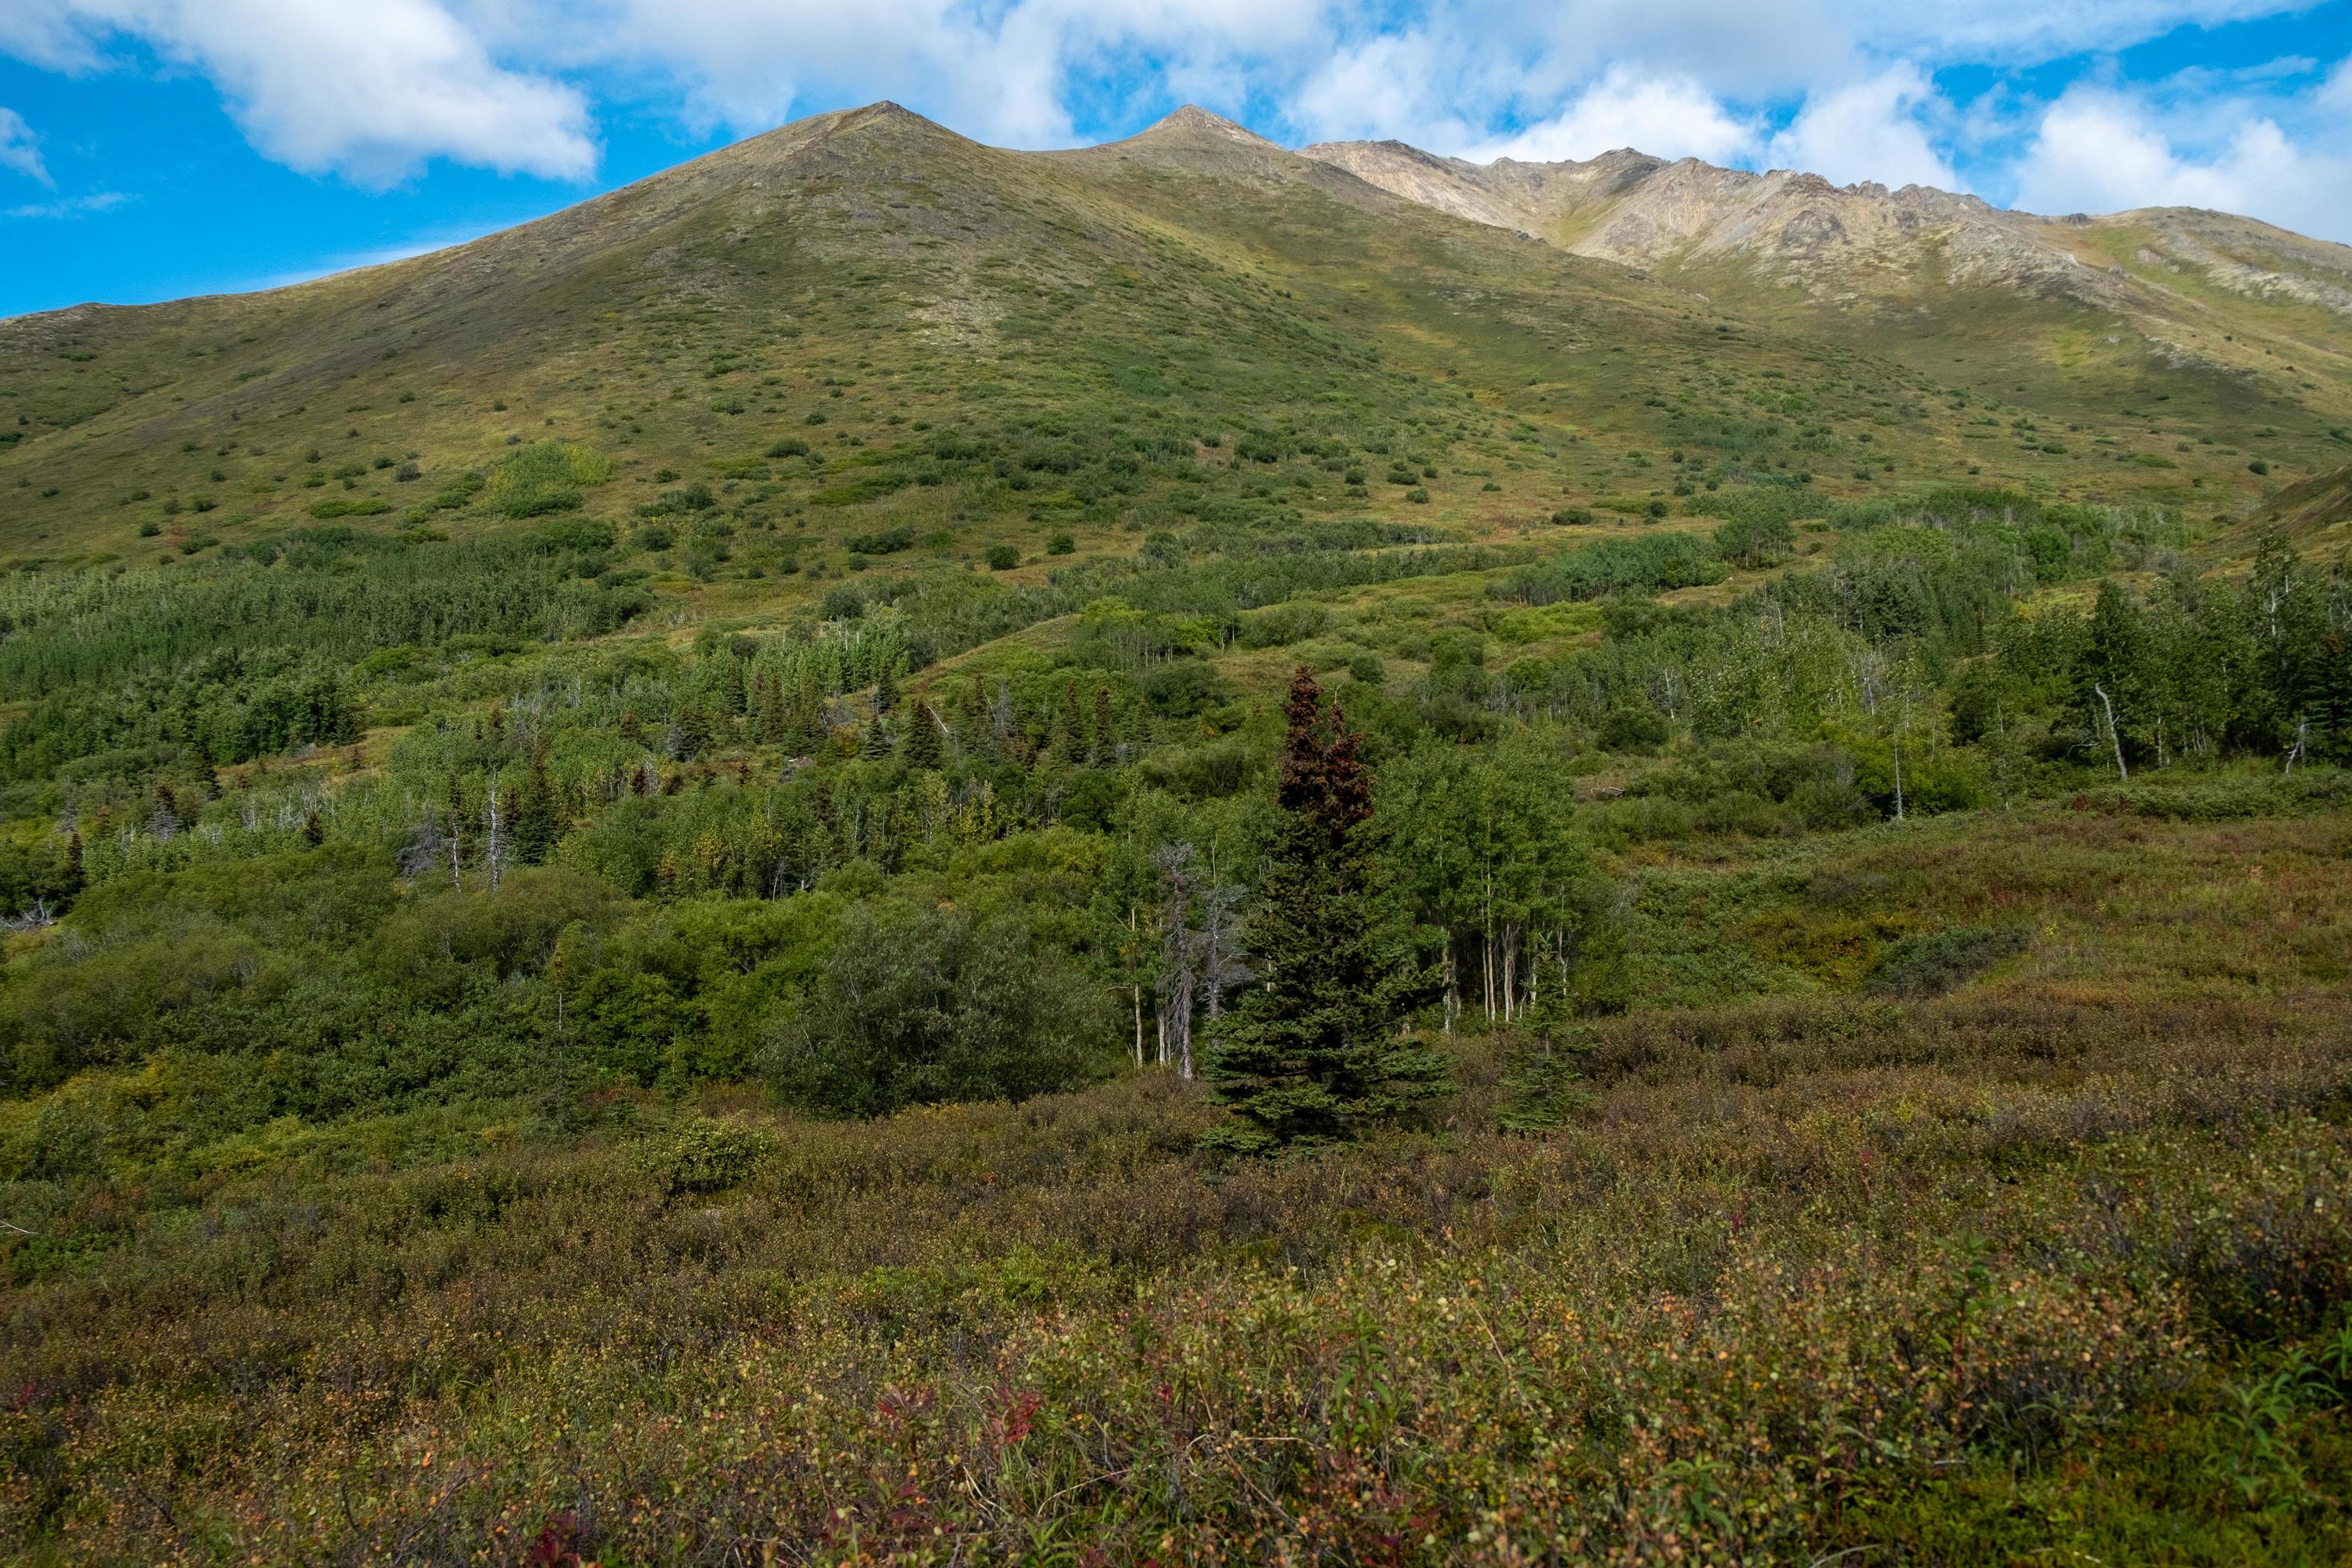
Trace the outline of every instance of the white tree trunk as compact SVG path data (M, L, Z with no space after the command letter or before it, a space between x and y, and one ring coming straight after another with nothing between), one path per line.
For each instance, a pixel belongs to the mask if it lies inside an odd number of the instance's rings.
M2120 780L2127 782L2128 776L2112 702L2103 685L2095 683L2095 692L2102 702Z

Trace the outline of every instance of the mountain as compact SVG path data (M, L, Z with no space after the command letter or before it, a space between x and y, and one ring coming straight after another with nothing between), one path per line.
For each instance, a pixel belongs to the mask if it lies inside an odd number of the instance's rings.
M1669 450L1714 471L1806 471L1833 494L1874 495L1956 474L2060 495L2232 508L2255 503L2270 482L2340 463L2352 419L2352 253L2216 215L2166 212L2059 221L2000 212L1970 197L1728 171L1618 153L1583 163L1469 165L1386 142L1289 150L1192 107L1121 142L1054 153L994 150L888 102L809 118L528 225L447 250L282 289L128 309L89 305L0 322L0 548L23 562L206 551L331 515L353 527L497 527L471 490L517 445L552 438L593 447L615 475L583 508L622 521L676 485L705 484L757 529L789 521L803 556L909 523L949 559L1076 530L1081 552L1132 551L1121 525L1160 492L1097 467L1038 500L937 454L941 428L1003 464L1037 443L1128 440L1140 429L1207 458L1210 490L1243 492L1276 476L1224 463L1239 439L1288 454L1415 446L1429 500L1349 480L1339 458L1285 475L1285 503L1313 515L1406 517L1479 538L1522 528L1569 501L1671 501L1699 470L1661 466Z
M1994 207L1978 197L1913 184L1892 191L1874 182L1839 187L1818 175L1784 169L1752 174L1687 158L1672 163L1624 149L1585 162L1470 163L1392 142L1317 143L1300 154L1344 169L1381 188L1453 216L1529 234L1577 253L1674 274L1697 275L1712 265L1736 262L1828 300L1911 298L1923 276L1948 286L1980 282L2063 292L2091 304L2188 315L2200 287L2266 302L2305 306L2352 318L2352 247L2303 237L2255 221L2198 209L2156 208L2097 216L2047 217Z
M1618 160L1524 175L1303 156L1195 109L1108 147L1013 153L885 104L813 118L476 244L283 290L0 322L0 1562L211 1563L1905 1563L2352 1562L2352 1520L2323 1477L2352 1469L2352 470L2342 314L2194 268L2099 293L1897 256L1904 209L2021 247L2042 230L1960 203ZM1251 1124L1208 1089L1248 1084Z

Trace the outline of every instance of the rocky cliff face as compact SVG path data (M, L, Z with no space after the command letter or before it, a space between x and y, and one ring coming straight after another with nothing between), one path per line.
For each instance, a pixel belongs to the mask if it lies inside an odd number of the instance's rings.
M1759 174L1686 159L1670 163L1622 149L1586 162L1473 163L1386 142L1327 143L1302 148L1300 155L1342 169L1398 196L1475 222L1517 230L1578 253L1654 271L1689 273L1731 265L1832 300L1897 300L1927 284L1989 283L2129 310L2200 281L2241 294L2352 315L2352 247L2308 239L2244 218L2190 209L2150 209L2107 216L2049 217L1999 209L1975 196L1920 186L1834 185L1818 175L1780 169Z

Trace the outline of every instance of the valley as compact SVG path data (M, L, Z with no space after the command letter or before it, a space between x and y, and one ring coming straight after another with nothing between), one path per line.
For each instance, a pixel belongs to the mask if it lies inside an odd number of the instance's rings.
M0 321L0 1540L13 1561L643 1563L2336 1562L2351 1547L2352 1237L2340 1203L2352 1156L2352 250L2201 210L2031 217L1963 197L1643 157L1476 166L1381 142L1286 148L1196 108L1102 147L992 149L888 102L815 116L470 245L278 290ZM1328 1018L1347 1048L1267 1046Z

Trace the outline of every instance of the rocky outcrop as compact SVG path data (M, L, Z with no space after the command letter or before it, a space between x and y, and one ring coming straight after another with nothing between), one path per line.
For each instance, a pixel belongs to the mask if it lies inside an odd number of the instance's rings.
M1924 186L1836 185L1816 174L1779 169L1760 174L1718 167L1691 158L1670 163L1624 149L1582 162L1471 163L1391 142L1318 143L1299 152L1408 200L1475 222L1531 234L1569 250L1658 272L1733 264L1818 295L1843 299L1912 296L1923 282L1995 284L2126 310L2191 274L2235 292L2352 314L2352 247L2304 238L2249 219L2180 208L2053 218L1998 208L1975 196Z

